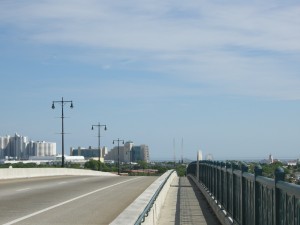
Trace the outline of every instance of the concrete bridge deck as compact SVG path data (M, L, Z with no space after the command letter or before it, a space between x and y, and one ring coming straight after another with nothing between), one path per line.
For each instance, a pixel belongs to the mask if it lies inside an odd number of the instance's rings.
M160 215L158 222L159 225L169 225L173 224L178 225L191 225L195 224L200 225L220 225L219 221L215 215L204 197L201 192L194 183L194 182L186 177L175 177L172 183L168 192L163 206L161 210Z

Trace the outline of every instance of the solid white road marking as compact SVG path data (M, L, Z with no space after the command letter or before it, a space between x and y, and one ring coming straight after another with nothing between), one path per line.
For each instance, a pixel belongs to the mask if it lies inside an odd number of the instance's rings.
M22 189L16 190L18 192L30 190L32 188L26 188Z
M69 183L65 181L64 182L60 182L57 184L64 184Z
M44 209L28 215L14 220L4 224L2 225L9 225L14 224L21 221L29 218L42 213L58 207L71 202L87 196L103 190L116 186L120 184L121 184L138 179L142 178L143 177L138 177L136 178L120 182L106 187L101 188L96 190L79 196L74 198L60 203Z

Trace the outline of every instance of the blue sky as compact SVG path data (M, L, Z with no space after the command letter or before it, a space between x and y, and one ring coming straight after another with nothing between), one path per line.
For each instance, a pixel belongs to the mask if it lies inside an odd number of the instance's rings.
M66 0L1 0L0 5L0 56L1 100L0 135L19 133L32 139L57 142L58 153L61 148L61 126L59 105L55 110L51 109L52 100L74 100L74 109L65 108L65 130L68 134L65 138L65 147L67 154L71 146L97 146L97 132L90 130L92 124L102 123L108 125L108 130L102 133L101 143L111 148L113 139L131 140L136 144L149 144L151 159L173 159L173 139L177 158L181 157L181 142L183 138L183 157L196 159L196 151L201 149L204 155L211 154L217 159L255 159L266 158L271 153L277 158L300 158L300 28L300 3L296 1L198 1L194 0L186 1L130 0L126 1Z

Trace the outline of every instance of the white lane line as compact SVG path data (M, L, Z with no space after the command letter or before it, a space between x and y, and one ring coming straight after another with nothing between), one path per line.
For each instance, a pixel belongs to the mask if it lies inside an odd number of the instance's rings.
M26 188L22 189L16 190L16 192L20 192L30 190L32 188Z
M65 184L69 182L64 181L62 182L57 183L60 184Z
M17 223L21 221L29 218L42 213L58 207L71 202L87 196L103 190L119 185L127 182L142 178L143 177L137 177L132 179L120 182L106 187L101 188L96 190L79 196L74 198L60 203L44 209L33 213L28 215L14 220L4 224L2 225L9 225Z

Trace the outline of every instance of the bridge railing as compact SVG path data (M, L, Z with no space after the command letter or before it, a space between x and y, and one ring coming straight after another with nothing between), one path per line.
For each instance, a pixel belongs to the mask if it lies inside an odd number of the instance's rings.
M280 168L275 169L275 179L268 178L262 176L262 168L256 165L254 174L248 173L248 168L246 164L234 164L221 162L207 161L199 161L199 181L206 189L219 207L226 211L227 215L233 220L235 224L244 225L300 225L300 186L290 183L284 182L284 170ZM197 177L197 162L192 162L187 168L187 174Z

